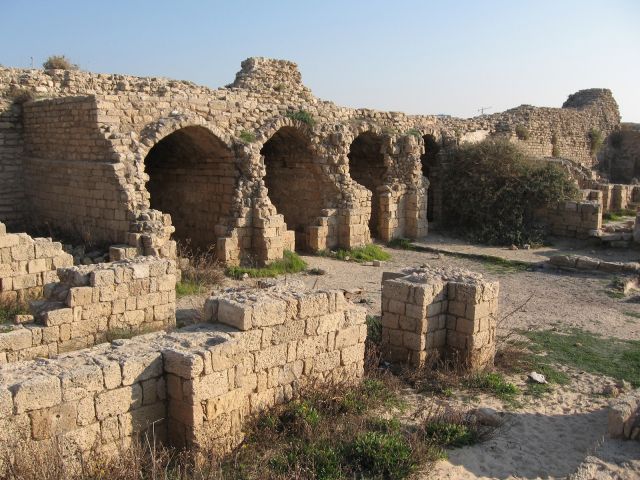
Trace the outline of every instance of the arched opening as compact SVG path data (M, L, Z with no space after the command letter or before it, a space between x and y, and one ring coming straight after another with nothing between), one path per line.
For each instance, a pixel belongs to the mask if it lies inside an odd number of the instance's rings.
M434 195L435 185L437 178L437 166L438 154L440 151L441 147L433 135L430 134L423 136L425 148L425 153L421 156L422 174L431 182L427 194L427 220L430 222L434 220Z
M382 150L382 138L378 135L369 132L365 132L357 136L350 146L350 151L348 155L349 161L349 167L351 178L372 192L372 197L371 214L369 222L369 229L372 238L379 238L380 200L378 189L383 183L386 172Z
M335 186L327 181L321 173L318 165L313 162L314 156L308 139L297 128L285 126L279 129L264 145L260 152L264 157L266 173L265 182L269 197L279 213L283 215L288 229L296 232L296 249L303 250L308 249L307 227L315 224L317 219L330 201L329 196L335 191Z
M206 128L198 126L181 128L165 137L152 147L145 159L145 169L150 178L147 184L152 208L171 214L176 240L190 243L191 247L198 249L207 249L216 244L217 238L226 234L226 221L231 209L233 194L238 175L235 165L233 152L216 136Z

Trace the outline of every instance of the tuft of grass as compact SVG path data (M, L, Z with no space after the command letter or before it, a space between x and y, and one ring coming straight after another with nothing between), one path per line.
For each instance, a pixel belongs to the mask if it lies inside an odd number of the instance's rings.
M512 406L517 406L516 396L521 392L514 384L507 382L503 375L498 372L483 372L472 375L463 381L463 385L467 388L482 391L490 394Z
M463 257L470 258L480 261L489 272L497 274L504 274L517 273L529 270L532 266L525 262L514 260L510 260L499 257L488 255L468 255L464 254L459 256Z
M362 474L364 478L402 479L407 477L414 469L417 462L413 457L410 443L401 435L396 433L364 432L357 435L353 441L347 446L347 457L356 470Z
M602 219L608 222L613 222L622 220L626 217L631 217L629 216L636 217L636 211L632 209L622 209L620 210L605 212Z
M416 129L410 129L405 132L405 135L408 135L413 136L418 138L422 138L422 135L420 131Z
M380 246L374 244L370 244L360 247L356 247L348 250L340 249L334 252L326 251L319 252L319 256L325 256L345 261L354 261L359 263L376 260L385 261L390 259L391 255L383 250Z
M623 313L625 314L623 315L630 317L638 319L640 319L640 313L637 312L627 311Z
M177 250L177 255L180 261L181 274L181 281L176 284L176 295L180 297L188 295L193 295L202 293L210 287L222 284L224 277L224 272L215 255L215 247L212 247L205 251L193 248L192 249L190 241L178 243Z
M532 331L523 333L532 343L531 347L534 352L546 352L546 357L549 361L571 366L588 372L610 376L618 380L625 380L629 382L635 387L640 387L640 340L624 340L611 337L606 337L578 329L571 329L564 332L550 331Z
M0 299L0 324L4 324L13 323L15 315L22 315L30 313L28 301L16 300L8 300Z
M416 250L410 239L404 238L394 238L386 245L390 248L405 250Z
M294 252L289 251L285 251L282 260L277 260L268 264L264 267L250 267L234 266L227 268L226 272L229 277L240 279L246 274L250 277L255 278L276 277L280 275L291 273L298 273L306 270L307 264L299 255Z
M198 295L205 292L207 288L203 284L196 282L192 280L184 280L176 283L176 296L179 298L186 296L194 295Z
M367 340L369 340L375 344L380 345L382 341L382 329L381 316L377 315L367 315L366 319L367 331Z
M437 420L426 424L426 434L440 445L444 447L461 447L477 443L478 439L478 432L463 423L454 423L441 420Z
M253 143L256 139L256 137L254 133L246 130L242 130L239 135L240 140L246 144Z
M311 114L307 111L302 109L296 112L287 112L286 116L294 120L296 120L306 124L311 127L315 124L315 120Z

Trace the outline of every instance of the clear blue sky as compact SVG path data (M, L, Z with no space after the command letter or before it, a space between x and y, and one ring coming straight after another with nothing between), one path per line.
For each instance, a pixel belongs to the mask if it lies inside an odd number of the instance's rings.
M541 106L560 106L568 94L587 87L610 87L619 103L624 121L640 122L640 0L612 0L608 1L570 0L508 1L330 0L246 1L84 0L2 0L3 21L0 30L0 65L28 67L32 56L37 67L51 54L64 54L84 69L100 72L172 77L217 87L232 81L242 59L253 55L289 59L298 63L304 81L318 96L342 105L429 114L444 113L465 117L475 116L479 107L491 107L491 113L526 103Z

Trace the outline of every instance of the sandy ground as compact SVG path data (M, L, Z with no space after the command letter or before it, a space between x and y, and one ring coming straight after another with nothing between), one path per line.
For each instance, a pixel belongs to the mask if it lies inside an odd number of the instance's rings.
M481 406L494 408L504 416L504 423L489 440L473 446L450 450L447 460L439 461L433 470L419 474L419 479L553 479L570 478L575 480L608 479L640 479L640 443L606 439L608 399L600 395L605 385L613 383L612 379L567 369L572 378L570 385L559 388L540 399L527 401L521 408L509 410L497 399L483 395L470 399L460 392L447 402L466 408ZM629 312L640 314L640 304L634 294L624 299L610 297L607 292L614 277L610 275L568 272L538 266L529 271L508 272L482 261L424 252L389 250L394 257L379 267L343 262L321 257L304 256L309 265L325 270L326 274L318 276L303 274L291 275L310 287L325 288L362 289L362 294L354 297L354 301L361 303L373 314L380 313L380 282L383 271L397 271L405 267L424 264L456 266L477 271L500 281L500 317L516 309L528 301L525 307L507 318L500 326L502 334L514 329L547 329L553 326L576 327L596 333L626 339L640 339L640 319L630 316ZM467 253L499 255L514 259L540 262L548 253L521 250L514 251L448 243L444 238L435 237L428 242L444 249L462 249ZM564 252L589 254L603 258L628 261L640 259L640 252L597 249L597 256L588 247ZM182 315L191 316L199 309L203 299L186 297L178 302ZM411 401L418 407L442 400L415 393ZM524 387L525 378L511 377L510 381Z

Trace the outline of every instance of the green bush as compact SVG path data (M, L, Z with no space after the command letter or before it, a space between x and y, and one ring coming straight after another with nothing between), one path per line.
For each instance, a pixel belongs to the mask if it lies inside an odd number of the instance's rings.
M43 68L46 70L54 69L71 70L76 70L80 67L78 65L71 62L66 56L62 55L51 55L43 64Z
M596 155L600 150L602 146L604 141L604 137L601 131L593 127L589 133L590 147L590 151L591 155Z
M367 331L367 339L376 344L381 344L382 338L382 328L381 317L378 315L367 315L366 319Z
M530 132L529 131L526 127L522 125L518 125L517 127L516 125L515 131L517 138L524 141L528 140L530 136Z
M543 162L536 162L525 156L517 146L508 142L490 140L475 144L465 144L450 152L443 170L443 191L447 192L444 201L443 227L474 241L490 244L528 244L538 243L542 240L544 231L536 221L535 214L537 210L556 204L562 201L577 198L577 188L564 171L554 164Z
M415 466L410 445L401 435L393 433L371 432L365 432L358 435L348 447L348 455L353 465L367 478L403 479L411 472Z
M315 125L315 120L312 115L308 112L304 110L300 110L296 112L289 112L286 116L294 120L296 120L311 126Z

